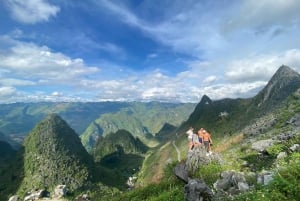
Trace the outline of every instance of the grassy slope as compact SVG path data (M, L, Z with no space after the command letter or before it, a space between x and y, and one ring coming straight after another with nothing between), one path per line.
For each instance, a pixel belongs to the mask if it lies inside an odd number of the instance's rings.
M202 175L202 178L210 185L217 179L218 173L226 169L231 170L241 171L246 173L252 170L244 168L242 164L245 160L252 164L260 171L263 169L272 169L280 165L281 167L277 174L274 176L274 180L270 185L262 187L259 186L248 193L236 196L231 199L238 200L299 200L300 196L300 186L298 180L300 177L300 153L291 153L283 160L279 161L274 158L281 151L288 151L288 147L294 144L300 142L300 131L297 131L295 138L283 144L276 144L269 149L271 155L268 160L259 160L257 156L257 152L252 151L249 145L243 143L245 137L241 132L236 132L229 135L218 138L215 141L214 151L221 153L223 158L227 164L221 167L213 165L207 169L201 169L197 174ZM172 158L176 162L176 157L174 156L175 150L170 142L152 151L145 161L143 170L139 176L143 183L145 187L140 188L116 198L115 201L121 198L124 200L135 200L135 198L144 198L143 200L159 201L166 200L170 200L175 199L169 194L169 190L181 198L177 200L183 200L183 184L179 182L167 173L166 159ZM295 115L300 113L300 93L296 92L288 98L283 107L272 112L278 116L278 120L276 125L258 137L257 139L269 138L275 134L292 129L285 122ZM186 137L182 134L178 136L177 145L181 150L182 156L186 157ZM249 184L256 184L255 179L246 177ZM165 166L159 170L154 167ZM153 182L157 184L146 185ZM166 184L170 188L165 188ZM224 196L224 200L229 199ZM159 178L154 180L150 178ZM215 177L210 176L215 174Z

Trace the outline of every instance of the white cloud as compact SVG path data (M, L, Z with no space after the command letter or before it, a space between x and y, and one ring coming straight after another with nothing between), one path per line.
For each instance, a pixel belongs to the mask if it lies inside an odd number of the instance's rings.
M261 81L265 81L269 80L271 76L275 73L278 68L283 64L295 69L299 72L300 70L300 49L292 49L278 54L258 55L248 58L237 60L232 61L228 64L229 68L225 75L230 82L240 82Z
M38 46L34 44L30 43L19 43L14 46L8 51L4 54L0 55L1 62L0 67L15 76L20 76L26 79L35 79L54 80L58 82L67 82L81 76L91 74L97 72L99 69L95 67L90 67L85 65L83 60L79 58L75 59L70 58L63 54L58 52L54 52L45 46Z
M1 78L0 76L0 84L4 86L26 86L35 85L36 83L30 80L19 79L11 78Z
M11 12L12 17L19 22L33 24L38 22L47 21L48 21L51 16L56 16L56 15L60 10L59 6L52 5L47 2L47 0L25 0L27 1L19 0L8 0L6 3L8 7Z
M270 0L259 0L261 1L253 0L249 0L245 1L242 1L241 7L237 10L238 17L236 17L236 13L225 25L225 30L232 31L237 30L243 28L252 28L256 30L264 31L264 29L268 29L274 26L281 26L288 27L296 23L299 23L300 21L299 17L300 1L296 0L276 0L278 1Z
M213 75L205 78L204 77L203 83L208 84L210 84L216 81L217 79L217 77Z
M3 98L3 97L5 98L11 96L15 94L16 90L14 87L10 87L4 86L2 87L0 87L0 97Z

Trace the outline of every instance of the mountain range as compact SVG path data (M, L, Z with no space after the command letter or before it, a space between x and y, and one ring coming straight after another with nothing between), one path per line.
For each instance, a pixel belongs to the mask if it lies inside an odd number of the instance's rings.
M135 136L139 136L140 139L152 138L163 126L166 123L178 126L185 120L194 108L196 104L190 103L169 103L151 102L147 103L131 102L113 102L81 103L60 103L42 102L40 103L26 103L0 104L0 134L0 138L10 143L12 146L17 148L22 142L24 138L34 127L34 126L49 114L55 113L65 120L76 133L81 136L84 145L89 151L95 143L98 137L122 129L128 130ZM157 144L154 139L145 141L150 145L150 143Z
M50 103L51 107L45 103L39 103L44 109L34 109L27 105L26 111L23 104L16 104L17 112L22 108L22 117L16 119L17 123L12 125L21 125L27 115L32 125L38 118L42 118L29 132L17 154L11 150L11 146L5 142L6 152L16 156L13 160L3 159L7 165L0 166L0 179L8 183L0 185L0 189L5 189L0 196L4 197L12 193L23 195L30 189L47 187L52 190L56 184L67 184L72 192L84 192L88 189L94 189L100 183L110 187L117 187L120 191L110 198L106 199L101 198L101 193L96 190L92 194L96 200L166 200L162 196L158 196L154 191L153 183L163 186L167 184L166 195L170 197L167 191L175 191L181 195L177 190L182 186L176 179L174 183L167 183L174 180L169 174L168 165L185 161L187 156L187 141L185 132L191 126L196 129L205 128L211 132L214 142L213 151L222 153L225 160L230 160L230 168L242 169L242 162L252 163L250 167L250 171L259 171L265 168L272 169L275 159L272 153L285 149L285 146L274 146L273 150L265 157L265 161L261 161L251 148L250 144L259 140L273 138L281 133L291 132L297 137L300 130L300 75L288 66L281 66L272 77L266 86L254 97L245 99L232 99L212 100L205 94L197 105L189 104L129 103L123 103L114 107L114 112L104 113L93 111L91 117L83 121L84 126L78 126L77 129L81 128L82 134L81 139L71 125L81 119L79 114L87 115L89 110L82 109L91 107L82 103L78 109L74 108L68 111L61 109L67 107L68 103ZM125 179L133 175L136 176L139 186L150 187L151 198L143 199L146 195L143 190L135 192L127 199L123 199ZM8 114L1 121L0 128L7 132L10 128L9 117L16 117L8 111L10 105L5 107ZM59 108L61 113L46 115L45 108L49 111ZM22 131L21 127L17 127L14 131L23 132L30 127ZM70 124L63 118L68 116ZM70 103L74 107L78 104ZM163 191L162 188L155 191Z

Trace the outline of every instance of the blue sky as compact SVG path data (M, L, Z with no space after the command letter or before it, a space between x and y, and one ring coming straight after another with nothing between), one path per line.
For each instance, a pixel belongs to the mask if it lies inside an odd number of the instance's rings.
M204 0L72 0L0 0L0 103L50 101L158 101L181 102L199 102L204 93L213 99L252 97L265 86L267 82L280 66L284 63L300 73L300 0L222 0L218 1Z

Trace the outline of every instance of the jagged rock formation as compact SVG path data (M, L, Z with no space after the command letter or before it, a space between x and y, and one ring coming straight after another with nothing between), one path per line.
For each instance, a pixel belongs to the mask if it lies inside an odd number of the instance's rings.
M24 141L24 179L22 183L22 189L27 191L32 189L48 187L50 189L55 187L56 185L63 184L67 185L69 190L72 191L82 187L90 182L92 176L91 169L93 165L92 159L83 147L77 134L70 128L66 122L57 115L53 114L48 116L35 127Z
M184 190L185 200L188 201L209 201L213 200L213 193L211 189L207 186L203 180L199 179L189 179L187 184L184 186Z
M221 163L219 164L223 163L223 162L219 154L217 153L211 152L213 153L207 153L207 151L205 149L204 145L200 145L200 146L195 147L192 151L188 152L188 156L187 159L186 164L189 170L190 170L193 172L194 172L201 166L206 165L212 162Z
M282 65L276 72L272 77L264 89L254 98L256 103L258 107L262 107L263 106L267 108L277 106L277 103L279 103L292 93L299 88L300 84L300 75L289 67L284 65Z
M247 191L249 190L249 186L247 182L243 173L241 173L233 171L226 171L222 173L221 174L221 179L217 180L214 184L214 188L218 191L221 191L222 193L226 193L225 192L230 195L232 195Z

